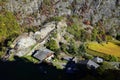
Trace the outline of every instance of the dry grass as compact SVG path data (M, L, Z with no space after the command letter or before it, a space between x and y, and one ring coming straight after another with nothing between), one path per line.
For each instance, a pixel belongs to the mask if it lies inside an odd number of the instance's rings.
M117 45L111 42L106 43L108 44L104 43L100 44L96 42L92 42L88 44L88 49L98 52L105 54L112 55L118 57L120 57L120 46Z

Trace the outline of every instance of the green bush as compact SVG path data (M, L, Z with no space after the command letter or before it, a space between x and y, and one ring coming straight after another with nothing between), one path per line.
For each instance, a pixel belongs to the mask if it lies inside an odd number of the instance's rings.
M75 43L75 40L73 38L70 42L70 46L69 44L68 47L67 52L71 54L78 54L78 49Z
M118 61L118 58L114 56L110 55L109 58L110 61Z
M57 34L58 35L56 31L55 31L51 33L51 37L57 38Z
M63 36L66 41L70 40L69 39L69 35L66 34Z
M14 15L10 12L4 10L3 9L1 13L0 11L0 47L1 51L0 49L0 55L4 55L3 54L5 51L6 50L2 48L4 47L5 49L5 47L10 46L12 40L13 41L20 33L20 28L19 24L18 24L16 19Z
M84 43L83 45L82 43L79 47L79 52L81 52L85 53L86 51Z
M58 17L60 16L54 16L56 17L52 17L47 20L50 21L60 21L64 18L62 16Z
M92 36L91 40L94 41L98 40L97 39L98 31L95 27L92 32Z
M105 60L110 61L118 61L118 58L114 56L110 55L105 55L104 58Z
M67 45L63 43L60 45L62 51L66 53L68 53L67 50Z
M51 4L51 0L43 0L43 3L46 5L50 6Z
M116 39L120 41L120 34L117 34Z
M9 0L0 0L0 3L7 2Z
M45 45L47 48L53 51L57 51L59 48L56 41L52 39L50 39Z
M80 27L75 24L72 25L67 27L67 32L68 32L74 36L75 40L80 40L81 36L81 31Z
M15 34L19 34L20 33L20 29L19 25L16 20L13 14L10 12L5 11L4 13L0 13L0 42L4 41L6 39L12 37L10 38L15 37Z
M61 16L56 16L48 18L44 23L43 21L43 25L49 22L55 21L58 22L62 20L64 18Z
M93 59L94 57L95 56L85 53L81 55L86 59Z
M107 62L103 62L101 66L97 69L98 72L101 76L105 71L106 70L110 69L114 69L116 68Z

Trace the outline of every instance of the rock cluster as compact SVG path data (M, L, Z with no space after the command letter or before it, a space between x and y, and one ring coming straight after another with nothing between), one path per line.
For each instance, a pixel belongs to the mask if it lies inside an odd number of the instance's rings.
M6 5L6 9L13 12L17 14L18 17L22 17L21 18L19 21L20 24L24 24L25 23L29 25L38 26L43 22L50 17L58 16L69 15L78 15L82 17L84 22L84 20L90 20L91 22L91 24L96 24L99 20L103 20L107 22L105 23L103 23L105 28L109 29L108 30L113 26L115 26L117 29L120 25L120 21L118 17L120 16L120 1L118 0L69 0L63 1L65 0L46 0L46 2L43 0L26 0L22 1L20 0L9 0L9 1ZM33 16L30 16L31 15Z
M34 32L36 33L29 32L31 33L25 33L21 35L17 38L16 39L13 43L13 48L15 49L16 53L16 55L21 56L22 56L30 52L32 47L36 46L35 45L44 41L49 37L51 31L52 32L55 28L56 30L55 26L56 26L55 22L51 22L46 24L42 27L44 28L42 28L38 31Z
M16 45L17 50L18 49L21 49L29 47L32 45L33 45L37 42L35 40L30 37L23 37L25 38L21 38L20 41L19 39Z

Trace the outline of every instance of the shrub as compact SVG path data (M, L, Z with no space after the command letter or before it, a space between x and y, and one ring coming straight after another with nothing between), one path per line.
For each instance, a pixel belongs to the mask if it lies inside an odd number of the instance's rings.
M14 40L14 37L15 39L18 35L19 33L20 35L20 27L16 20L15 16L10 12L4 10L3 9L1 13L0 11L0 45L1 43L0 47L2 49L2 48L1 47L5 47L10 45L12 40ZM4 50L1 50L1 52L2 51Z
M46 5L50 6L51 4L51 0L43 0L43 3Z
M20 33L20 27L16 20L15 16L10 12L4 10L3 9L1 13L0 11L0 47L1 51L0 49L0 55L1 55L6 51L2 48L5 47L10 46L12 40L13 41Z
M76 45L74 40L73 39L70 41L70 45L67 47L70 49L67 49L67 52L71 54L78 54L78 49Z
M5 11L5 12L0 14L0 29L1 27L0 32L0 42L5 40L6 39L10 37L13 38L11 37L15 37L15 34L19 34L20 32L20 28L13 14L10 12Z
M104 70L110 69L114 69L116 68L107 62L103 62L103 63L97 70L100 75L101 75L106 71Z
M111 61L118 61L118 58L114 56L112 56Z
M60 21L64 18L60 16L61 17L58 16L54 16L56 17L52 17L47 20L50 21Z
M85 53L81 55L86 59L93 59L94 57L92 55Z
M55 31L51 33L51 37L57 38L57 34L58 35L56 31Z
M117 34L116 39L120 41L120 34Z
M67 50L67 45L63 43L61 43L60 46L62 51L66 53L68 53Z
M108 56L109 60L110 61L118 61L117 57L110 55Z
M1 3L5 3L9 0L0 0L0 5Z
M53 51L57 51L59 48L56 41L52 39L50 39L45 45L47 48Z
M96 41L97 35L98 35L98 31L95 27L92 32L92 39L90 40L95 41Z
M83 44L81 44L78 49L78 52L81 53L86 53L85 45Z
M67 27L67 32L68 32L74 36L75 40L80 40L81 36L81 31L80 27L75 24L71 24L73 25Z
M69 36L66 34L63 36L66 41L70 40L69 39Z

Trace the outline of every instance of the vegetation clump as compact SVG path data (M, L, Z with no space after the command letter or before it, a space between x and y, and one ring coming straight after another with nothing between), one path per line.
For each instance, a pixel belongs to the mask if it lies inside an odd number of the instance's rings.
M67 32L68 32L74 36L75 40L80 40L81 36L81 28L75 24L71 24L73 25L67 27Z
M16 20L15 16L10 12L4 10L3 12L0 12L0 54L1 56L4 52L5 50L5 47L9 46L11 44L11 40L12 42L20 33L20 27L17 21Z
M8 37L11 38L14 36L18 35L20 32L20 27L16 20L14 16L11 12L6 11L2 13L0 13L0 29L1 27L0 32L0 42L1 42L8 38Z
M74 40L71 40L70 45L69 44L67 52L71 54L78 54L78 49L76 45Z
M103 62L101 66L97 69L98 73L101 75L106 71L104 70L111 69L115 69L115 67L111 65L111 64L107 62Z
M47 48L53 51L57 51L59 48L56 41L52 39L50 39L45 45Z

